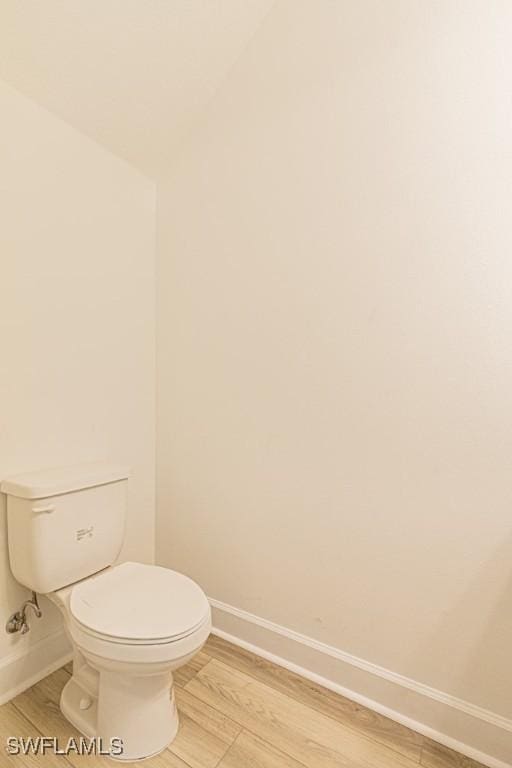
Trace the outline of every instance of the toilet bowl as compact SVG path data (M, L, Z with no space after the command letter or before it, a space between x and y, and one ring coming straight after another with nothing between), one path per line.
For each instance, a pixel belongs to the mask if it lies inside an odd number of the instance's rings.
M11 570L17 581L32 591L46 596L57 605L63 614L66 631L73 646L73 673L61 694L61 709L65 717L86 737L99 739L102 751L111 749L111 756L121 760L135 760L150 757L165 749L177 734L178 720L172 685L172 672L192 659L206 641L211 628L211 612L207 598L199 586L185 575L163 567L133 562L116 564L124 537L128 470L118 465L95 463L22 475L2 481L0 490L7 495L8 541Z
M189 661L201 649L211 630L211 614L208 602L202 590L186 576L166 568L129 562L105 570L76 584L47 595L63 612L66 630L74 648L73 674L61 693L61 709L66 718L87 737L100 737L102 746L108 746L116 739L122 740L123 752L116 759L133 760L155 755L167 747L176 735L178 728L178 716L173 694L172 672Z

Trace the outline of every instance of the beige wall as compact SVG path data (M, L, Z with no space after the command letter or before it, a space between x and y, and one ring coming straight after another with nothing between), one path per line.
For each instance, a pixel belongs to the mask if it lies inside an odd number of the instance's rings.
M133 469L127 536L123 557L151 561L153 554L154 522L154 260L155 186L121 161L0 82L0 479L10 474L85 461L109 459L129 463ZM26 637L9 637L2 631L5 620L27 594L10 576L6 546L5 499L2 495L0 503L0 668L8 655L18 654L52 631L58 619L50 605L45 603L45 619L31 622L33 629Z
M159 198L159 310L158 561L193 575L209 595L506 716L512 716L512 346L512 175L510 77L512 69L512 8L510 3L477 1L303 2L281 0L210 108L207 120L180 154Z

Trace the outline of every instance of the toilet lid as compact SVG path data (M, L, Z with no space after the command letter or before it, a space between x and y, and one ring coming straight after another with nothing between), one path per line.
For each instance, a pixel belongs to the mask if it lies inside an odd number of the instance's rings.
M197 584L183 574L162 567L129 562L118 566L105 573L81 583L72 589L70 601L71 614L78 622L98 634L135 641L157 641L177 639L192 633L204 620L208 613L209 607L205 594Z

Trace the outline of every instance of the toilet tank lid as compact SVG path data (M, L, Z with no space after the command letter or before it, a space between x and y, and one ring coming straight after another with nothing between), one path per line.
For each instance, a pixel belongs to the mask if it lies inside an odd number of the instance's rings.
M89 488L127 479L130 475L129 469L125 466L110 463L97 462L81 464L69 467L57 468L17 475L3 480L0 486L0 492L8 495L28 499L40 499Z

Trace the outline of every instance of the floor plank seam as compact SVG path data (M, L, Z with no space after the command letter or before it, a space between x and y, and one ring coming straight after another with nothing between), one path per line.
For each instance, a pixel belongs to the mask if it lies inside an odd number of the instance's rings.
M221 760L216 768L222 768L222 763L231 749L232 749L240 738L245 734L249 735L259 742L270 748L275 752L287 759L293 761L304 768L311 768L307 764L283 750L281 747L276 746L273 742L263 738L258 734L252 731L247 727L242 727L242 729L231 746Z
M250 734L253 738L266 744L279 753L284 755L288 758L300 764L305 766L305 768L309 768L309 766L298 759L299 758L294 757L277 745L272 741L268 739L263 739L261 735L250 729L250 727L246 727L242 729L240 736L244 732Z
M232 748L244 731L260 741L266 741L272 748L277 750L291 759L296 759L278 747L271 741L262 739L260 735L247 726L241 723L233 717L230 717L230 719L240 727L240 731L237 735L233 743L229 748L228 751ZM213 705L208 704L194 694L185 687L188 693L204 705L209 706ZM216 711L222 715L225 716L223 712L215 707L211 707ZM310 768L302 762L301 765L305 765L305 768ZM227 752L226 752L222 759L226 756Z
M215 765L214 768L219 768L232 748L233 748L240 736L243 731L241 729L240 731L237 735L232 743L230 744L225 752L219 759Z
M172 744L165 749L163 753L159 753L165 757L165 753L167 752L171 754L171 755L179 760L185 765L189 768L195 768L191 764L182 757L174 752L172 748ZM136 761L142 765L145 761L143 758L143 760ZM122 761L118 761L122 765Z

